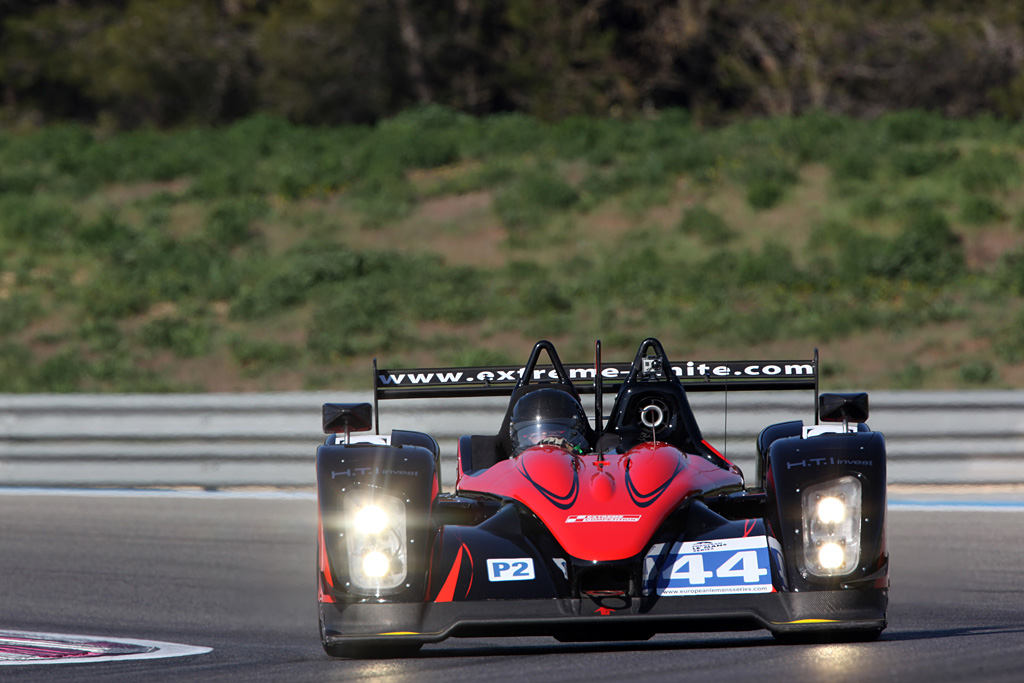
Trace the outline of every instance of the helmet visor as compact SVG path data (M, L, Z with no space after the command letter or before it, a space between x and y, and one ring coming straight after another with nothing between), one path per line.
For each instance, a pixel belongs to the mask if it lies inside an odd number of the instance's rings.
M572 419L550 419L543 422L530 422L515 426L514 431L516 444L519 449L523 449L543 443L557 443L563 440L573 447L584 444L584 439L577 427L577 421Z

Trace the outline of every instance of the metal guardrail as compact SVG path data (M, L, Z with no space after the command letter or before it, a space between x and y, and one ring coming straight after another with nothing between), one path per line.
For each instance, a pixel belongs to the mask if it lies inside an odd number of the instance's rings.
M320 411L321 403L369 401L367 393L301 392L258 394L89 395L0 395L0 486L195 486L211 488L246 486L313 487L315 447L321 442ZM872 392L870 426L886 435L890 483L925 484L1024 483L1024 391L969 391L960 392ZM691 402L705 437L752 477L756 435L767 424L795 419L813 422L812 394L691 394ZM442 477L447 489L453 483L456 442L458 435L495 433L506 403L503 398L382 401L381 429L385 434L394 428L428 432L441 443Z

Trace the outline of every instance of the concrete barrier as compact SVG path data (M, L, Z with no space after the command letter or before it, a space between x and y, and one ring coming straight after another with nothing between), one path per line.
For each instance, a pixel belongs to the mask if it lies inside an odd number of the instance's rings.
M370 401L369 393L318 392L254 394L88 395L0 395L0 486L197 486L211 488L246 486L313 487L315 447L322 442L320 411L321 403ZM967 484L1024 483L1024 391L872 392L870 426L886 435L890 482L914 484ZM752 477L756 435L767 424L794 419L813 422L814 408L811 393L691 394L691 402L705 437ZM459 435L496 433L506 403L504 398L396 401L381 402L380 428L384 434L395 428L428 432L438 439L442 450L442 476L447 489L453 484L456 441ZM586 409L593 413L592 397L584 397Z

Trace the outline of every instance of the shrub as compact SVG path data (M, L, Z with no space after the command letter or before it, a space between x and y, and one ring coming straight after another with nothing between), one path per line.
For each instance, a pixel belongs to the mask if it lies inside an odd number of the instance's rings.
M373 147L376 155L382 155L394 160L402 169L413 168L432 168L456 162L461 158L460 139L475 125L472 118L438 105L426 105L405 111L392 118L381 121L373 133Z
M994 274L994 280L998 288L1006 290L1005 294L1012 296L1024 296L1024 248L1019 248L1005 253L1001 257Z
M1007 363L1017 364L1024 360L1024 313L1018 312L992 335L994 350L1000 359Z
M495 155L518 155L531 152L545 142L547 136L545 128L534 118L521 113L505 113L489 116L482 120L479 135L476 140L475 147L467 150L471 156L484 157Z
M696 236L709 245L718 246L726 244L735 237L736 233L721 216L708 209L705 205L699 204L687 210L676 228L684 234Z
M34 387L30 372L34 358L34 354L28 347L16 342L4 340L0 342L0 392L18 392L37 391L40 389Z
M954 133L954 124L943 118L940 114L918 110L888 112L880 117L879 122L882 127L884 138L889 144L910 143L918 143L930 141L941 140Z
M772 208L780 202L785 192L785 187L781 182L771 179L764 179L754 181L748 186L746 198L749 205L756 210L762 210Z
M414 188L403 172L396 168L381 167L373 169L352 186L352 197L355 208L362 214L365 227L378 227L406 216L411 210L415 195Z
M898 148L890 154L889 163L894 175L898 177L912 177L925 175L933 172L956 161L959 155L958 150L927 147Z
M33 292L23 293L12 293L5 291L0 298L0 335L6 336L23 329L45 312L44 308Z
M0 195L0 236L35 247L51 249L60 249L66 247L71 241L78 219L70 203L62 198L52 195L39 193L31 195Z
M966 223L973 225L980 225L1003 220L1006 216L1001 206L995 201L986 196L971 195L964 200L960 208L961 219Z
M227 200L215 205L208 215L205 227L205 234L218 246L229 249L249 241L253 236L252 223L265 215L269 210L269 205L261 198L252 196Z
M829 162L834 178L839 181L856 180L870 180L874 177L878 164L878 153L869 147L851 146L844 147L832 155Z
M956 174L964 188L970 192L989 192L1006 189L1019 179L1021 170L1019 161L1010 153L978 149L957 164Z
M794 161L774 147L745 154L729 167L729 174L747 185L747 202L755 209L759 210L773 207L781 200L787 187L796 183L799 177Z
M268 370L286 365L293 362L299 357L299 349L289 344L249 338L241 336L234 336L230 342L230 348L233 359L243 370L245 374L252 376Z
M76 236L79 244L88 249L99 252L103 250L117 250L129 246L135 238L135 233L127 224L120 219L116 211L106 208L97 218L83 225L78 231Z
M959 375L961 380L968 384L980 385L992 383L996 376L996 371L990 361L974 361L966 363L959 368Z
M892 378L894 388L901 389L918 389L923 386L927 373L921 365L915 362L910 362L899 370Z
M890 277L897 277L933 284L942 284L962 274L966 263L961 238L952 231L947 219L940 212L933 210L915 212L905 225L901 233L890 242L881 254L881 274Z
M390 351L400 345L412 333L402 323L397 304L391 297L370 288L352 286L341 290L333 300L317 309L311 322L307 328L307 347L317 360L327 363L338 362L359 354Z
M176 356L184 358L194 358L205 354L213 347L212 330L209 324L201 320L195 320L179 316L156 317L141 327L139 333L140 340L145 347L153 349L163 349L172 351Z
M67 393L79 390L81 384L89 375L89 365L85 358L77 349L69 348L61 351L38 364L31 369L31 376L34 387L33 391L52 393Z
M250 271L232 303L231 315L243 319L257 319L291 306L304 303L326 285L345 283L360 277L368 269L365 263L368 257L342 245L311 242L299 245L278 258L266 261L254 261L249 265ZM372 265L387 260L371 256Z
M547 169L533 169L524 172L508 187L499 193L495 199L494 206L499 218L512 235L522 231L541 227L553 212L571 209L579 200L579 193L556 173Z

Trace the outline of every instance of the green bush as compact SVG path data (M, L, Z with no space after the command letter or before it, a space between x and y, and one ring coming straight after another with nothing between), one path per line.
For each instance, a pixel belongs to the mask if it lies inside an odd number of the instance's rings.
M927 377L927 371L919 364L915 362L910 362L901 368L892 378L893 387L897 389L918 389L922 387Z
M830 155L829 164L835 179L839 181L856 180L871 180L874 176L879 164L878 152L870 147L850 146L841 149Z
M132 244L136 237L135 231L121 219L117 212L107 206L98 217L84 224L78 231L76 237L79 244L86 249L101 254L108 250L116 250L126 248Z
M88 378L90 371L88 362L78 350L73 348L67 348L47 358L30 369L30 376L34 391L45 393L68 393L80 390L83 381Z
M215 205L210 211L206 220L205 233L213 243L223 248L229 249L248 242L255 234L252 228L253 222L265 216L269 210L269 205L261 198L253 196L227 200Z
M966 363L959 368L959 375L961 380L967 384L977 385L990 384L996 377L996 370L990 361L974 361Z
M1001 255L1000 259L993 278L995 285L1000 289L1002 294L1019 297L1024 295L1024 248L1019 247Z
M246 375L251 376L288 365L296 361L300 355L299 349L290 344L249 338L235 335L230 341L230 347L232 358L243 370Z
M579 200L579 194L570 184L552 170L540 168L525 171L508 187L498 193L494 201L494 208L502 222L513 236L542 227L552 214L571 209Z
M1020 163L1015 156L1007 152L997 152L986 149L978 149L960 161L956 167L956 173L963 187L970 192L990 192L1004 190L1015 184L1019 180L1021 173Z
M376 168L353 184L352 189L353 204L362 216L364 225L368 227L378 227L404 217L411 211L415 196L415 190L404 173L399 168L383 166Z
M318 306L313 318L307 329L307 348L319 362L336 363L361 354L391 351L401 346L406 339L415 337L412 330L403 324L398 303L386 293L360 286L353 286L342 290L328 303Z
M937 113L918 110L892 111L883 114L879 119L879 123L882 129L884 138L888 144L913 143L919 143L931 141L940 141L955 133L955 124Z
M728 174L747 186L747 200L751 207L758 210L771 208L780 202L787 187L795 184L799 178L794 160L776 148L766 148L745 153L728 166Z
M486 117L481 121L479 135L471 141L466 150L468 156L485 159L491 156L519 155L530 153L545 143L548 138L547 130L536 118L520 113L503 113Z
M955 149L947 149L931 147L910 147L895 149L889 156L889 164L895 177L913 177L926 175L955 162L959 156L959 152Z
M78 218L70 203L60 197L54 195L37 193L30 195L17 195L11 194L0 196L0 236L15 242L19 242L31 247L60 250L67 247L73 240Z
M1002 220L1007 217L999 203L985 196L971 195L962 202L960 209L961 219L966 223L972 225L981 225Z
M746 197L748 204L753 208L757 210L762 210L771 208L777 205L783 197L785 192L785 185L777 180L771 179L760 179L752 182L748 187Z
M1018 312L1004 323L993 335L993 347L998 357L1006 363L1016 364L1024 361L1024 313Z
M167 316L153 319L142 326L139 331L139 337L143 346L152 349L170 350L177 356L183 358L195 358L207 353L213 348L213 331L210 325L205 321L183 316Z
M232 315L243 320L262 318L291 306L301 305L330 285L341 285L358 278L377 265L386 263L386 257L373 254L362 254L342 245L311 242L299 245L277 258L270 260L255 260L249 263L249 272L244 275L236 297L232 301Z
M0 341L0 392L19 392L40 391L33 384L31 374L34 358L32 350L23 344L4 339Z
M906 278L910 280L940 285L960 276L965 270L966 262L961 239L951 228L948 221L942 213L934 210L925 210L914 213L908 220L901 233L894 238L880 255L880 274L890 277Z
M676 228L683 234L696 236L705 243L714 246L722 246L735 238L736 233L721 216L712 211L702 204L698 204L686 211Z
M438 105L426 105L411 109L380 122L373 133L373 147L375 154L384 156L395 161L402 168L433 168L453 163L461 158L460 140L468 134L474 133L475 124L472 118Z

